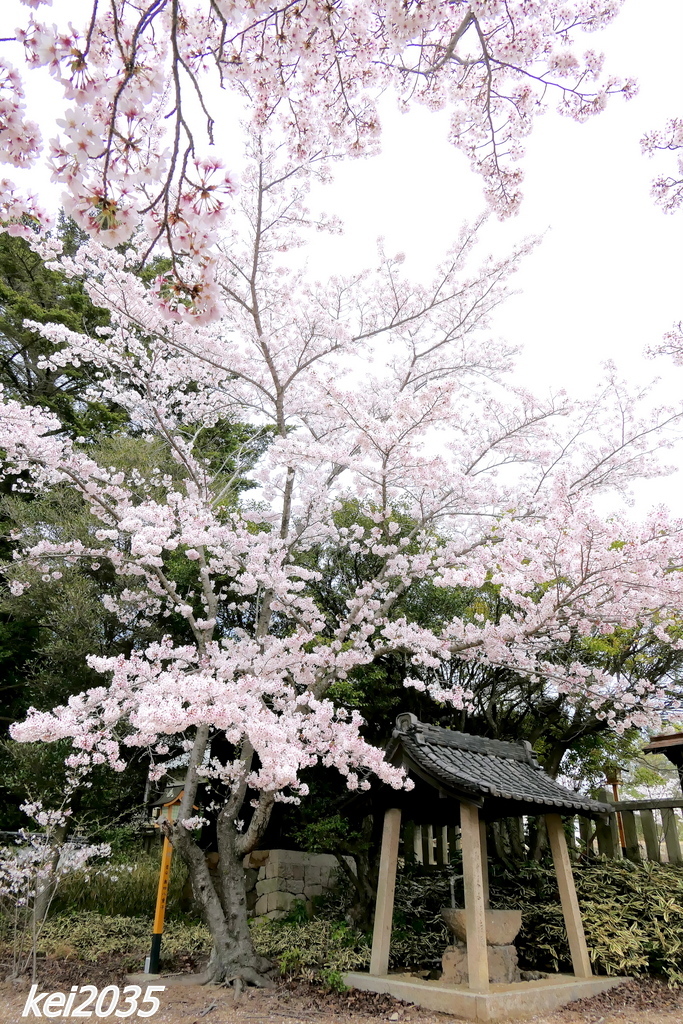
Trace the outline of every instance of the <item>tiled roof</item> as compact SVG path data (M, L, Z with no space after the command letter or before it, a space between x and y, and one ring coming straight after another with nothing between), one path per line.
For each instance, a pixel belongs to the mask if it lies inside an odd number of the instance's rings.
M448 789L477 798L493 798L521 804L542 805L545 811L552 808L562 813L583 811L592 814L611 813L611 807L561 786L540 767L529 744L493 740L422 723L412 713L398 716L394 737L405 753L420 771L421 775Z

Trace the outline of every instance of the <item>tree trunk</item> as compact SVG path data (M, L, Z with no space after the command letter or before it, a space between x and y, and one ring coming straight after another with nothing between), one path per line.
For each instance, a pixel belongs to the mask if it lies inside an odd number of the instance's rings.
M57 873L59 862L68 831L68 818L66 823L56 827L49 843L52 850L49 866L46 871L43 879L36 892L34 908L35 921L41 923L47 918L50 905L55 895L59 880Z
M535 825L533 845L531 859L536 862L540 862L548 846L548 834L545 819L539 816L534 819Z
M510 857L513 863L521 863L525 861L527 856L525 845L525 839L523 822L521 817L515 816L516 817L507 818L500 820L500 830L502 835L504 833L510 853Z
M379 850L381 838L381 816L370 814L362 820L360 842L354 846L349 846L347 852L353 855L356 863L355 875L341 854L337 854L340 864L353 886L354 898L347 914L349 923L354 927L366 933L371 932L375 910L379 865Z
M184 829L177 828L172 838L179 854L188 867L194 895L213 941L213 949L205 972L197 977L197 982L207 984L234 984L238 989L247 984L263 987L271 985L270 976L273 969L270 962L255 952L247 919L246 886L242 857L237 851L235 841L221 844L217 886L213 881L203 852ZM233 826L228 830L237 836Z
M199 983L233 984L239 989L246 983L262 987L272 984L269 976L274 969L270 962L255 952L247 918L246 884L243 857L257 846L268 824L274 802L273 793L261 791L246 832L239 832L236 826L247 792L247 778L253 758L253 748L247 737L243 737L241 746L242 776L227 798L217 818L218 877L215 885L204 853L181 822L192 815L200 778L198 770L207 748L209 733L207 725L197 730L190 758L177 824L163 823L162 829L188 868L194 895L213 940L213 950L206 971L196 979Z
M496 859L509 870L515 869L515 861L511 853L510 830L510 819L503 819L492 822L493 843Z

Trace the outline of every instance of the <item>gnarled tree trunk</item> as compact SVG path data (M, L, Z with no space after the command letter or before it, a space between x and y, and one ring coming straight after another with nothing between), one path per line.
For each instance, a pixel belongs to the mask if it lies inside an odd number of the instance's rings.
M200 727L197 732L188 767L178 820L175 824L163 823L162 829L188 868L194 896L213 940L213 949L206 971L196 979L202 983L268 986L273 968L270 962L255 952L247 917L246 884L243 857L256 847L268 824L274 801L272 794L261 792L247 829L242 834L236 826L247 792L245 778L254 752L247 739L243 740L241 753L245 769L242 779L231 792L218 816L217 831L219 859L217 883L213 880L205 855L181 822L191 817L200 776L198 771L207 747L209 732L208 727Z
M194 896L213 941L213 948L207 968L196 980L201 983L228 984L266 986L271 984L272 963L255 952L247 917L246 884L242 853L238 850L236 840L241 838L233 827L228 830L234 834L221 844L217 882L212 877L204 853L185 830L177 829L173 836L174 847L188 867Z

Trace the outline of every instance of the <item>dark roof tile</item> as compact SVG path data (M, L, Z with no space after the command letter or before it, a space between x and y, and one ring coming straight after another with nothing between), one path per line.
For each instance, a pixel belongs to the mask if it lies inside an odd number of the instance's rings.
M423 772L445 786L476 797L490 797L523 804L539 805L562 812L583 811L593 814L611 813L611 807L561 786L540 767L529 744L498 741L442 728L420 722L414 715L400 715L394 735L408 755Z

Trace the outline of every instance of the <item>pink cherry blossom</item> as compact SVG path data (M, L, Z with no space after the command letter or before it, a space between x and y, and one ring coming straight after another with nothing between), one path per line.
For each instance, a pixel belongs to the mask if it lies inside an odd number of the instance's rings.
M174 262L173 275L181 294L163 306L170 315L181 319L195 312L203 322L221 313L214 289L213 249L219 229L235 217L233 174L222 170L213 150L223 111L213 97L217 83L243 107L246 120L257 133L271 123L297 161L320 154L356 156L376 151L381 131L375 100L390 86L403 107L417 103L451 112L450 139L465 152L483 180L487 198L502 217L517 210L521 197L523 142L539 113L554 100L561 112L580 121L601 111L612 94L633 95L634 82L603 73L601 54L580 48L580 34L602 28L617 14L621 0L587 0L496 3L430 0L407 4L391 0L342 0L332 6L319 0L276 7L258 0L177 0L175 4L133 5L122 0L94 5L82 25L69 22L71 8L63 0L51 5L57 24L40 21L38 9L16 30L30 68L47 67L67 105L49 145L54 179L64 185L66 209L82 227L109 247L129 240L140 224L147 234L146 255L156 246L193 261L196 280ZM23 86L14 68L0 64L0 130L2 159L28 167L42 150L36 125L24 119ZM27 7L40 9L40 0L29 0Z

